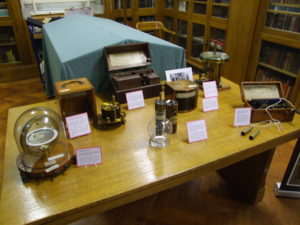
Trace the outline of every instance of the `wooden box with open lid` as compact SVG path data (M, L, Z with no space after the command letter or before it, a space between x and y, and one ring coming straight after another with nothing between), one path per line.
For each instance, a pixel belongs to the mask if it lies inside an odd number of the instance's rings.
M294 116L295 110L293 106L284 98L284 94L281 81L264 81L262 82L242 82L240 87L242 100L244 101L246 106L252 108L251 117L251 122L259 122L269 120L273 118L278 120L282 122L285 121L292 121Z
M111 82L112 82L113 92L116 98L116 101L120 103L126 103L126 98L125 94L132 91L141 90L143 91L144 98L149 98L154 97L159 95L162 89L162 86L160 82L160 77L150 68L146 68L146 66L150 66L152 64L151 55L150 55L148 43L136 43L132 44L113 46L109 46L104 48L104 52Z

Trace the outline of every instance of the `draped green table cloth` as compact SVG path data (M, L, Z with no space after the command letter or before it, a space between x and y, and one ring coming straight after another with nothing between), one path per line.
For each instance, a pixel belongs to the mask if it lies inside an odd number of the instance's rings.
M185 67L185 53L183 48L153 36L124 25L108 19L101 18L82 15L73 15L44 25L43 30L44 64L45 62L45 89L48 96L54 95L54 83L58 81L73 79L81 77L87 77L97 92L108 90L109 86L109 76L103 51L106 46L136 43L148 42L152 61L151 68L163 79L165 79L165 71L167 70Z

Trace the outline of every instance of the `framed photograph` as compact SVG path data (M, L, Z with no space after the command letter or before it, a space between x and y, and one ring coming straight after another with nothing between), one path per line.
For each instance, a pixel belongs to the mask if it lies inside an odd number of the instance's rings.
M186 68L182 68L173 70L169 70L165 71L166 75L166 78L168 82L170 82L180 80L189 80L194 81L193 77L192 68L190 67Z

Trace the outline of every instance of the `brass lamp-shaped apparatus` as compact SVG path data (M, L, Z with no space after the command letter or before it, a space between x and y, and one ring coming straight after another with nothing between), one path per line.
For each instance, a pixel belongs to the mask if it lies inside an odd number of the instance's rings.
M21 177L24 183L25 182L33 178L41 178L56 175L62 172L70 165L73 152L72 146L68 142L66 136L64 124L60 116L50 109L41 107L39 108L33 108L23 113L17 120L14 127L14 137L20 153L17 159L17 166L20 172Z
M221 75L220 73L221 69L221 65L229 60L229 55L223 52L220 52L216 51L217 45L217 43L215 42L213 51L207 51L200 53L200 59L207 64L206 67L206 75L209 81L213 81L215 80L217 84L217 87L220 88L222 87L221 82Z

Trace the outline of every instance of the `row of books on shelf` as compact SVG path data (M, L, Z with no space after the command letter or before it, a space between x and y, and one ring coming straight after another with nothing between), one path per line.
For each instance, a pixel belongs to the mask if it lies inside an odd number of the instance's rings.
M188 11L188 2L184 1L179 1L178 10L184 12Z
M215 17L226 18L228 17L228 7L224 7L220 6L219 8L219 6L215 6L212 11L212 15Z
M140 22L154 21L155 20L155 16L140 16L139 19Z
M267 16L266 26L274 28L281 29L294 32L300 32L300 16L287 14L272 13L268 13Z
M15 62L19 59L17 59L15 49L11 48L0 48L0 63L10 63Z
M214 3L218 3L227 4L229 3L229 0L214 0Z
M123 4L123 0L114 0L114 8L117 9L123 9L124 8ZM126 8L131 8L131 0L126 0Z
M284 95L288 98L290 94L294 84L294 79L275 72L271 70L269 70L265 68L260 68L257 70L256 79L258 81L281 81L283 89Z
M271 0L272 3L277 3L292 4L297 4L298 3L299 5L299 0Z
M300 64L299 62L300 56L300 52L293 51L293 52L287 49L274 48L274 47L267 45L263 45L261 52L260 59L260 61L284 70L297 74L300 68Z
M153 8L155 5L155 0L139 0L139 8Z

